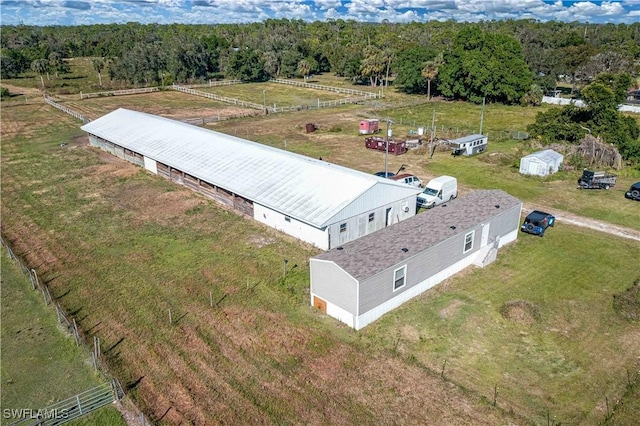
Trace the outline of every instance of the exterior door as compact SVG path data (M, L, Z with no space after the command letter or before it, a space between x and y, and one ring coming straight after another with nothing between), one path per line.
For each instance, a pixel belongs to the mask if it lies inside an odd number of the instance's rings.
M385 218L385 227L389 226L392 222L392 208L390 207L386 209Z
M326 301L323 300L316 296L314 296L314 299L313 306L325 314L326 314L327 307L326 305Z
M485 247L488 243L489 233L489 223L487 223L482 225L482 226L481 247Z

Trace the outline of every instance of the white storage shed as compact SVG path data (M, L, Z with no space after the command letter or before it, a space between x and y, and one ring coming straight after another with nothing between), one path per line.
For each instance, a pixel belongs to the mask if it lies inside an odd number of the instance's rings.
M143 167L150 171L183 185L258 221L325 250L335 247L415 215L418 188L341 166L155 115L124 109L119 109L81 127L89 134L90 144Z
M563 155L551 149L547 149L533 153L521 158L519 172L526 175L546 176L558 172L562 164L564 159Z

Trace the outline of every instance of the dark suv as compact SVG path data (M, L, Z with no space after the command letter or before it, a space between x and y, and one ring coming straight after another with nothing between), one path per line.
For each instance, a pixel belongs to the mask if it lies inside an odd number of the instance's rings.
M534 210L526 216L525 220L521 227L521 231L543 237L545 231L547 227L553 227L555 222L555 217L548 213L540 211Z
M625 194L625 197L629 199L636 200L640 201L640 182L635 182Z

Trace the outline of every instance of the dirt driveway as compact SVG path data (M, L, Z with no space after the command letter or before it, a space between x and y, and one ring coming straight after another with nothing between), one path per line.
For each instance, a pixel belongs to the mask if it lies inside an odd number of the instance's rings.
M577 226L586 227L610 234L639 241L640 241L640 231L611 224L606 222L579 216L568 212L551 209L542 206L525 203L523 206L523 212L528 214L530 211L537 210L547 211L555 215L556 219L559 221Z

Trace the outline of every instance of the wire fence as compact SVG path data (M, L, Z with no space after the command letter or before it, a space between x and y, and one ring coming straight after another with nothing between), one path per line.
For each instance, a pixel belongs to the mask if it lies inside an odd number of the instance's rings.
M79 331L76 320L70 316L52 295L51 291L47 284L41 281L35 269L28 267L22 259L16 254L8 243L0 235L0 250L4 247L10 260L17 265L23 275L29 278L32 290L39 291L42 295L45 305L52 305L56 311L58 323L65 327L67 332L73 335L76 345L90 352L94 369L110 381L68 399L37 410L16 410L15 417L27 417L10 424L23 426L30 425L56 425L65 423L114 402L120 401L126 396L117 378L111 376L106 370L106 366L101 358L101 352L100 339L94 335L91 349L83 336ZM143 413L131 403L126 405L135 412L136 421L141 425L145 426L149 423Z

